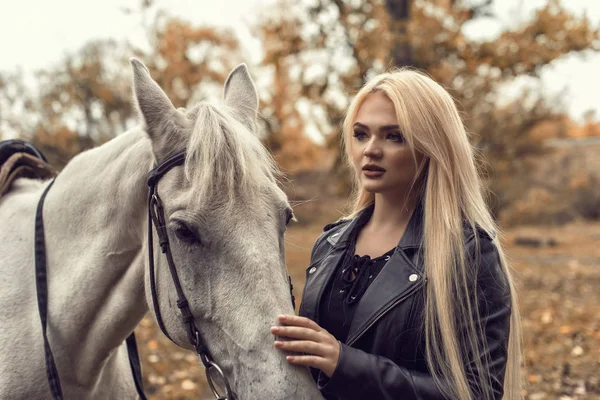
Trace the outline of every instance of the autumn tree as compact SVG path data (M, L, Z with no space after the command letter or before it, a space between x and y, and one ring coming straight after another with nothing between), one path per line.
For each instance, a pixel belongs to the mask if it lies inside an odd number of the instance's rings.
M38 94L28 93L22 90L22 80L6 78L0 81L0 130L5 125L21 137L31 140L39 146L53 164L60 168L75 154L106 141L137 123L131 95L130 57L137 56L147 65L155 79L177 107L185 107L210 95L221 96L222 85L228 74L242 59L238 42L231 30L200 26L195 26L184 20L159 11L145 24L148 43L144 45L108 40L90 41L79 50L66 56L58 64L40 71L36 74ZM17 124L13 103L16 99L26 105L29 124ZM142 12L153 6L152 1L144 1L140 9L132 12Z
M33 107L32 99L33 95L30 88L25 83L22 71L0 72L0 139L17 136L23 133L30 132L35 125L36 116L31 111Z
M334 173L338 174L343 187L347 187L339 150L340 124L351 94L361 86L365 79L401 62L425 71L448 89L456 99L474 143L492 168L490 186L498 197L494 205L496 212L519 195L504 178L527 171L523 160L543 148L528 132L542 121L561 119L562 113L560 104L535 92L525 93L511 104L501 106L503 88L523 76L538 81L543 67L567 53L599 48L597 31L586 17L578 17L568 12L558 0L552 0L535 14L534 18L522 25L506 29L497 39L479 40L468 37L464 32L467 24L479 18L491 16L491 1L413 0L408 5L399 0L320 0L299 2L288 0L281 0L266 13L256 30L263 41L265 49L264 65L273 68L277 80L293 82L294 99L292 103L278 105L283 109L303 104L306 109L302 114L306 124L316 125L335 155Z
M221 88L230 71L243 60L238 40L233 32L229 29L220 29L203 26L195 26L184 20L172 17L163 12L159 12L149 27L149 42L150 52L144 52L138 49L134 50L143 60L157 82L173 102L176 107L185 107L206 97L211 94L220 94Z

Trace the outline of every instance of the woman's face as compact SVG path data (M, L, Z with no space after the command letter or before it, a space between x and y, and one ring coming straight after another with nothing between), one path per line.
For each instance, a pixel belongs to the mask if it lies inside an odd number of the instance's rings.
M393 103L383 92L379 91L369 94L360 106L353 125L353 137L351 137L351 158L362 188L370 193L385 193L403 195L410 189L416 176L417 166L410 150L399 128L395 110ZM423 156L416 151L417 162L420 162Z

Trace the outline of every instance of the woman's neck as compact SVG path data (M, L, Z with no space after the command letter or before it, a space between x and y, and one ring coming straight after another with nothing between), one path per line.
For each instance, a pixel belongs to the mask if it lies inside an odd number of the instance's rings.
M406 225L410 219L417 204L418 200L417 190L413 190L405 194L399 195L395 194L379 193L375 195L373 214L368 224L373 230L391 231L395 230Z
M378 193L375 197L373 214L369 220L362 228L355 244L355 253L361 255L369 255L373 258L379 256L396 247L400 241L405 231L409 221L416 206L418 199L418 195L402 196L392 196Z

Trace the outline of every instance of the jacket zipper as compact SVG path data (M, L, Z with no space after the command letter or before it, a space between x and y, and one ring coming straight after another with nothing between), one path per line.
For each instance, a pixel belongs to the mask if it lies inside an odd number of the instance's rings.
M405 293L405 295L394 301L391 305L387 307L379 313L375 319L355 336L354 339L345 344L348 346L351 346L369 329L385 315L389 311L401 302L405 300L405 299L424 284L421 283L416 285L411 289Z

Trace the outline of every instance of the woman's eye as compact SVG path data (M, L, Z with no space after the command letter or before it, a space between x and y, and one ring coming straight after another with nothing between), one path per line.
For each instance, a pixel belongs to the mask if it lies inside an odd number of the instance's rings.
M361 131L354 131L353 135L356 139L360 141L361 140L365 139L367 137L366 133L365 133Z
M176 221L174 225L173 230L177 238L187 243L199 243L200 241L199 234L198 236L197 231L189 227L186 223L180 221Z
M401 134L397 133L390 133L387 135L387 139L392 141L402 143L404 142L404 138Z

